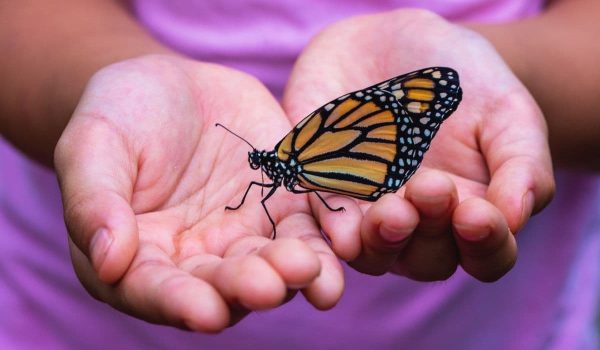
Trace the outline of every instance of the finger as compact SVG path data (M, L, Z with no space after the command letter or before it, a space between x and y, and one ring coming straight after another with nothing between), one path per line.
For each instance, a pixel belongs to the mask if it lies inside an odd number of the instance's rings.
M512 232L517 233L532 215L548 204L553 196L555 185L551 169L542 166L532 158L522 157L518 157L507 161L499 168L494 173L488 191L487 196L488 200L501 210L504 215Z
M343 290L343 272L339 261L325 242L321 237L300 236L302 240L287 238L279 240L267 245L259 250L258 254L262 257L275 269L285 282L288 288L301 289L308 302L318 309L324 310L332 307L340 300Z
M347 197L336 195L322 196L331 208L338 208L343 207L345 211L333 211L327 208L316 195L310 194L310 201L313 212L323 231L331 243L331 246L336 255L342 259L348 261L354 260L360 254L361 248L360 227L363 215L360 208L355 200Z
M486 282L492 282L497 280L508 272L515 265L517 254L517 245L514 237L510 232L506 221L502 213L490 203L482 199L474 198L463 201L457 208L453 215L453 223L457 245L460 252L460 264L466 272L479 280Z
M273 308L282 304L286 296L287 289L285 283L276 270L260 257L255 255L247 255L249 256L225 258L214 278L214 284L227 301L232 304L239 304L248 309L253 310L261 310Z
M410 241L399 257L393 269L394 272L399 273L416 280L426 281L443 280L449 278L455 271L458 264L458 259L456 247L451 229L451 222L452 214L458 202L457 190L451 179L442 172L429 170L417 174L407 185L405 196L416 208L420 216L420 221Z
M554 193L555 187L547 137L546 125L532 98L526 92L519 91L508 98L503 98L510 103L510 107L501 106L497 108L499 112L492 118L485 119L487 124L483 126L480 143L490 169L491 179L487 195L487 199L503 213L512 232L516 233L520 230L532 214L540 210L549 203ZM518 120L519 125L504 125L515 121L514 111L529 111L530 115L528 120L526 115ZM512 114L506 116L507 111Z
M195 277L200 279L213 286L216 274L220 272L221 263L223 262L223 258L212 254L196 254L179 261L177 265L181 270L186 271ZM248 315L252 310L247 308L236 302L234 303L228 303L227 305L229 309L229 322L228 327L235 325Z
M88 257L74 244L70 237L68 237L69 248L70 250L70 255L76 275L89 294L99 301L108 303L112 295L114 287L111 285L106 284L99 280L98 276Z
M237 241L227 248L222 258L214 256L201 254L187 258L178 265L183 269L189 271L195 276L214 286L223 297L227 304L235 310L262 310L276 307L283 303L287 292L286 283L273 266L257 253L263 248L278 241L256 236L248 236Z
M129 203L132 186L131 164L127 156L126 147L110 126L95 119L92 123L78 119L71 123L56 147L55 156L55 165L62 193L65 221L72 240L83 253L89 257L101 281L111 284L122 277L132 260L138 245L137 225L134 213Z
M220 331L229 324L229 310L225 302L213 286L182 271L165 258L165 261L149 260L144 260L144 248L140 248L141 259L139 264L134 264L131 268L131 272L127 274L118 287L124 301L144 318L152 322L165 323L172 325L181 324L192 330L207 332ZM156 246L148 249L158 249ZM151 254L154 258L157 253Z
M419 222L419 214L415 208L408 200L396 195L386 195L381 198L366 211L362 225L361 233L362 241L362 250L360 256L351 262L351 266L361 272L373 275L379 275L388 272L400 253L407 243L410 236L416 228Z
M305 243L297 239L286 238L282 238L264 246L259 250L258 254L268 262L282 278L288 288L297 289L305 288L319 275L321 268L319 258L311 248Z
M126 276L115 286L110 286L103 283L98 279L84 254L73 245L72 255L78 276L86 288L97 298L128 314L152 323L163 324L191 330L206 332L217 332L223 330L229 324L229 309L224 301L214 288L205 282L190 275L175 267L158 247L141 246L139 255L132 265Z
M338 258L333 252L327 242L320 237L308 237L306 236L301 239L316 253L320 263L320 272L309 285L302 289L303 294L309 303L319 310L326 310L335 306L340 299L344 290L344 280L343 269Z
M302 242L303 249L309 249L300 255L300 247L289 246L299 252L293 253L296 257L296 264L286 267L290 271L284 275L290 276L301 271L305 271L302 285L296 282L295 287L300 287L307 301L320 310L330 309L337 304L341 297L344 289L344 283L343 270L339 260L328 244L323 238L314 218L310 215L305 213L298 213L287 217L282 221L280 226L286 237L292 238L297 242ZM289 260L286 255L282 254L282 261ZM288 281L292 280L288 277L284 277ZM315 265L315 258L319 265ZM277 269L283 272L281 268ZM310 274L305 273L310 271Z
M253 254L252 262L256 258L267 260L279 269L279 271L270 265L271 271L261 264L262 271L250 271L245 278L250 281L253 285L258 282L263 289L257 293L254 287L244 286L239 274L243 270L241 266L248 263L244 254L222 259L214 256L195 257L189 258L181 265L182 269L191 271L193 275L215 285L222 294L234 312L234 317L246 314L245 310L259 310L272 308L290 300L294 294L295 288L301 288L309 302L319 309L328 309L335 305L341 296L343 289L343 273L338 261L332 253L318 253L318 259L316 265L312 246L310 252L294 252L290 262L286 263L287 258L286 254L289 248L297 248L301 251L306 249L306 244L292 243L290 239L281 239L281 241L290 241L282 243L277 239L275 247L270 247L268 242L264 242L264 248L244 249L237 249L238 253L242 251ZM295 266L301 266L299 275L291 269ZM327 249L327 244L321 239L322 249ZM285 245L284 249L280 251L281 245ZM324 267L321 272L320 266Z
M277 227L280 234L276 241L259 236L250 236L239 239L231 244L224 253L224 258L245 256L251 254L255 254L264 259L277 272L288 288L299 289L306 287L319 275L321 268L319 259L316 253L306 242L313 238L318 238L321 242L323 240L312 217L305 213L299 213L284 217L280 222Z
M319 309L329 308L336 304L343 292L343 276L341 267L337 259L321 235L312 217L304 212L285 217L276 227L280 233L278 240L272 240L258 236L250 236L240 239L226 249L223 261L202 256L188 258L180 267L216 286L232 306L239 305L249 309L261 309L272 308L290 300L295 290L302 289L308 301ZM248 280L255 281L267 278L272 280L260 282L265 286L265 291L259 293L240 285L236 287L233 283L243 283L239 277L229 279L235 282L228 283L224 276L228 274L234 275L231 271L235 269L242 270L239 266L245 264L246 260L238 260L249 255L262 259L271 269L266 277L255 272L249 273ZM237 266L223 267L222 265L232 259L238 259ZM255 297L262 300L247 301ZM274 272L278 279L269 273Z
M257 250L258 255L264 258L279 274L285 282L288 289L288 299L290 290L301 289L307 301L317 308L322 310L331 308L340 300L344 288L343 273L341 265L337 257L333 252L331 248L323 238L313 217L305 213L301 212L286 217L280 222L277 228L281 235L276 241L270 241ZM238 245L236 252L243 253L249 249Z

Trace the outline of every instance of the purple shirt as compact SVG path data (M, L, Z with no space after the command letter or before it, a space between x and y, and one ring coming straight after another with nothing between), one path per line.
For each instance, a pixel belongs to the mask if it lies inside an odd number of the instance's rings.
M560 173L556 198L544 212L533 218L518 237L520 253L518 262L512 271L497 283L483 285L459 270L448 282L420 283L396 276L370 277L346 268L347 289L340 303L332 310L325 312L316 311L300 296L279 309L252 314L239 324L218 335L196 334L148 324L120 313L92 299L79 284L72 270L68 252L59 192L54 174L26 159L0 139L0 349L102 349L327 349L594 349L599 345L594 325L600 288L600 225L595 221L600 207L598 179L573 173ZM313 34L331 22L356 14L388 10L400 6L426 6L450 19L500 21L522 17L540 11L540 1L513 0L427 1L310 0L298 1L281 0L227 1L146 0L133 2L138 19L156 36L173 47L194 57L224 64L254 74L266 83L276 95L280 95L295 57Z

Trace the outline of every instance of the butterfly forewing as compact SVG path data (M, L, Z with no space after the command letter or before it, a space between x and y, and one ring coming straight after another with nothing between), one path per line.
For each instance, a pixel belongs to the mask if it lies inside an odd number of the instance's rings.
M461 93L456 72L448 68L430 68L403 75L343 96L324 105L304 119L278 143L275 149L280 160L298 168L297 175L298 184L305 189L338 193L366 200L374 201L387 192L394 192L416 171L434 135L442 121L454 110L460 101Z

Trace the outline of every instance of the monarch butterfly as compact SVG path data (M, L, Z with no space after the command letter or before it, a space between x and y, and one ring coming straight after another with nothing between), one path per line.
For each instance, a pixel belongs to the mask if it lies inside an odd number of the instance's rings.
M368 201L375 201L386 193L397 191L416 171L442 122L451 115L461 101L462 93L457 72L450 68L442 67L431 67L402 75L342 96L329 102L311 113L296 125L275 147L273 151L258 150L247 141L222 125L217 124L249 144L254 149L247 154L250 167L255 170L260 168L272 182L268 183L252 181L247 188L239 205L235 207L226 206L226 210L237 210L242 206L252 186L256 185L270 190L261 203L273 227L273 240L276 236L276 229L265 203L282 184L289 191L296 193L314 192L329 210L339 211L345 208L331 208L317 191L337 193Z

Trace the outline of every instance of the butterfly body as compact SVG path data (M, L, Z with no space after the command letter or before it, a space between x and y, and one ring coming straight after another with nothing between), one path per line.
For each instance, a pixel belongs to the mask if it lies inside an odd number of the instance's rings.
M261 201L275 230L275 225L266 208L265 202L282 184L289 191L296 193L314 192L330 210L331 209L317 191L341 194L368 201L375 201L385 194L396 191L412 176L419 166L442 122L457 108L462 96L458 75L453 69L442 67L431 67L396 77L363 89L349 93L331 101L314 111L297 124L275 147L273 151L259 151L254 148L249 154L249 162L252 169L261 169L273 182L268 184L252 182L246 191L241 203L235 209L241 207L252 184L272 189Z

